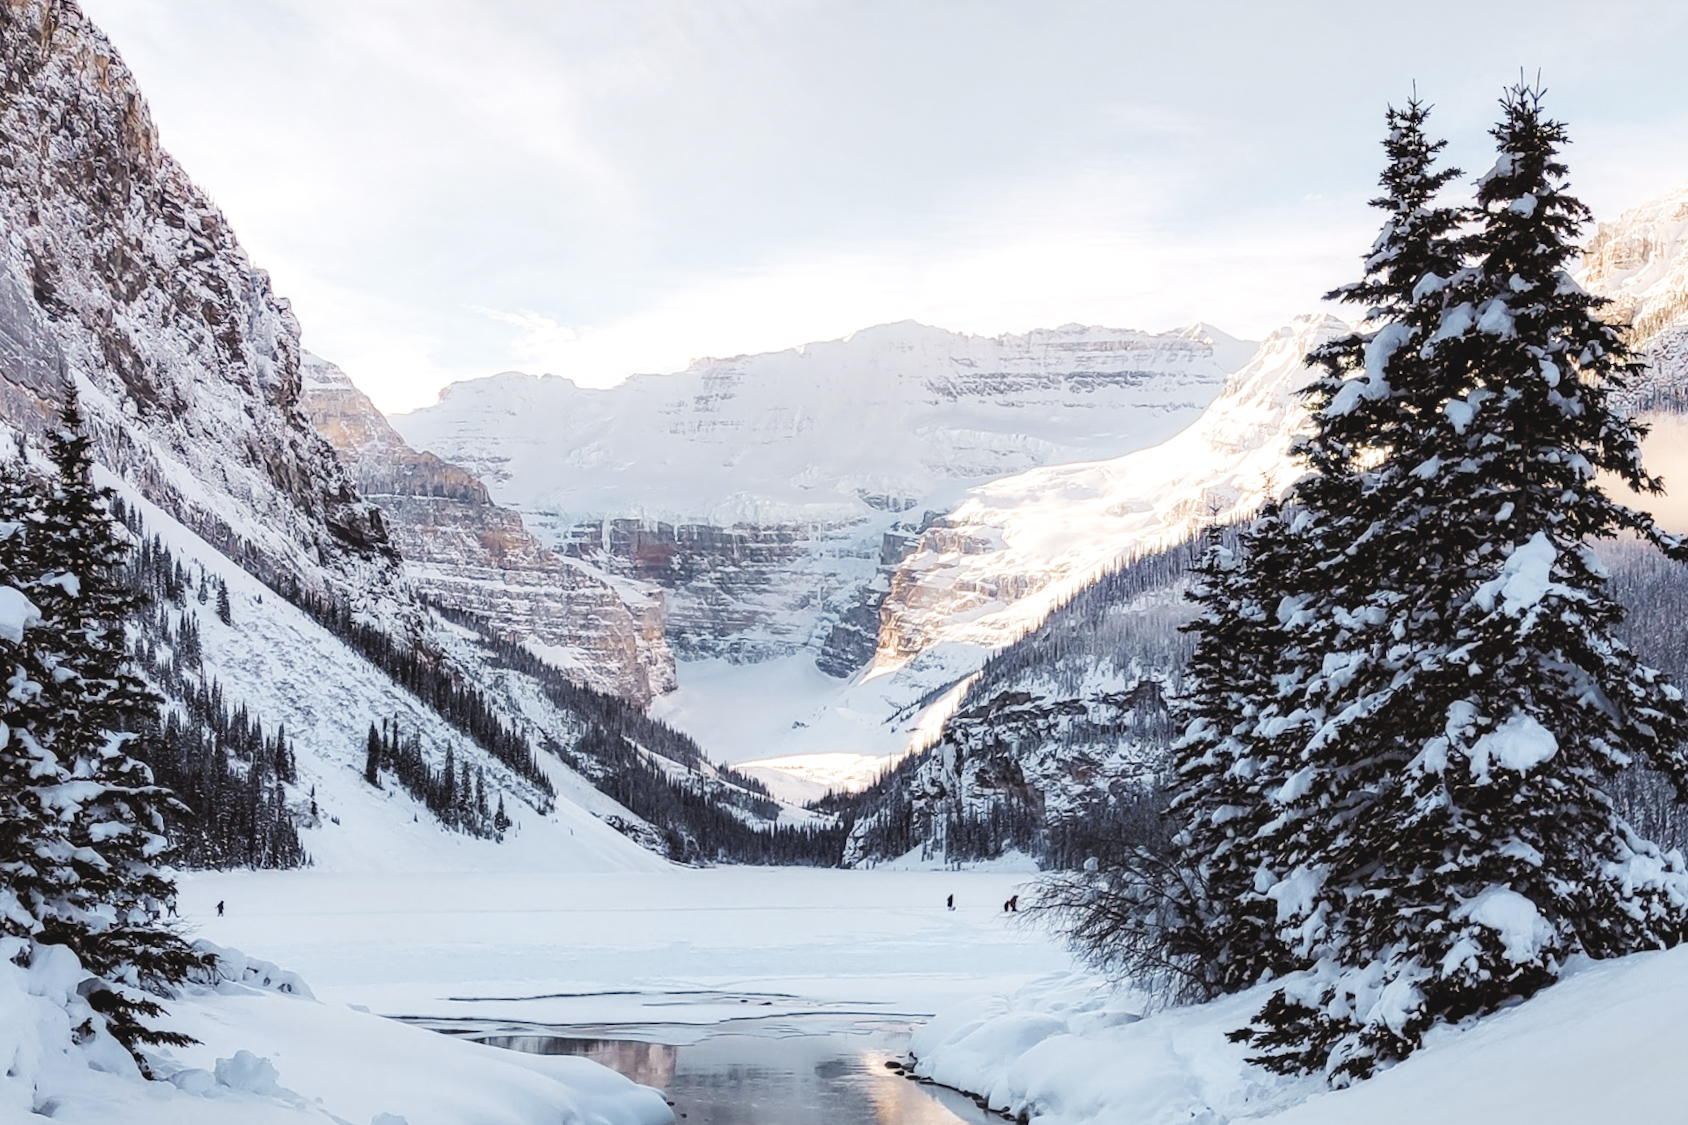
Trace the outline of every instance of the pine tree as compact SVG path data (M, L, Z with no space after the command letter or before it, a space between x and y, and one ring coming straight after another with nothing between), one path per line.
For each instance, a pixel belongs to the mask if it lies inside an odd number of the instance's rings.
M34 591L34 568L24 540L42 518L40 490L33 487L19 464L0 465L0 618L0 669L9 687L0 702L0 852L0 935L25 942L33 941L66 893L74 886L75 874L68 862L73 849L53 795L73 779L65 763L46 746L52 723L51 699L44 687L53 681L39 650L41 614L29 597Z
M1325 371L1308 389L1313 431L1295 447L1309 471L1291 486L1284 504L1270 504L1231 545L1213 533L1191 590L1200 612L1191 629L1197 639L1177 715L1186 733L1174 748L1170 812L1177 829L1170 858L1138 853L1107 865L1093 882L1060 880L1041 905L1058 909L1081 948L1179 996L1201 996L1240 989L1304 964L1322 933L1314 916L1280 927L1304 848L1320 832L1321 804L1339 774L1307 749L1330 716L1327 653L1384 645L1375 605L1389 566L1376 558L1375 527L1390 514L1392 467L1381 451L1415 425L1413 388L1427 380L1418 352L1440 323L1440 292L1460 270L1459 210L1437 205L1436 196L1456 172L1434 167L1441 145L1423 132L1429 110L1416 100L1388 114L1384 195L1372 202L1387 218L1366 260L1363 280L1329 295L1366 308L1364 328L1321 347L1310 359Z
M232 624L232 611L228 589L226 582L219 577L217 592L216 614L219 620L225 625Z
M364 769L365 780L371 785L379 787L383 745L383 741L372 721L366 740L366 761Z
M157 701L129 669L124 627L138 606L117 575L129 550L110 514L111 493L92 484L88 444L74 391L68 391L59 426L49 434L48 452L55 469L39 519L29 530L25 540L37 578L32 587L49 644L43 658L52 676L42 692L52 711L46 739L52 753L84 787L82 798L68 819L75 885L42 921L39 941L66 944L103 984L88 997L115 1036L133 1050L144 1044L185 1043L185 1037L148 1026L144 1021L163 1013L157 998L182 981L202 959L161 921L176 892L173 882L159 869L158 858L167 847L165 812L173 800L129 750Z
M1539 92L1521 86L1506 96L1496 168L1480 182L1476 233L1457 243L1464 266L1426 271L1364 352L1365 366L1337 366L1315 418L1316 442L1339 437L1360 469L1362 534L1336 536L1323 561L1342 594L1330 614L1312 614L1299 640L1309 658L1280 676L1315 728L1302 747L1306 768L1282 814L1297 828L1264 843L1261 869L1271 873L1284 933L1299 936L1311 971L1273 994L1252 1032L1263 1062L1280 1070L1321 1070L1342 1081L1411 1052L1435 1022L1491 1011L1556 979L1567 954L1609 956L1681 940L1688 873L1621 821L1604 789L1624 766L1639 761L1667 775L1688 795L1688 761L1679 750L1688 722L1681 696L1613 637L1621 615L1586 542L1634 531L1683 557L1682 544L1604 494L1594 475L1604 469L1640 491L1659 490L1640 464L1637 430L1613 412L1610 393L1637 370L1618 333L1564 271L1587 213L1564 189L1563 127L1541 116ZM1327 468L1314 459L1313 483L1298 490L1314 519ZM1400 338L1383 364L1369 362L1392 327ZM1339 410L1343 403L1378 402L1371 412Z

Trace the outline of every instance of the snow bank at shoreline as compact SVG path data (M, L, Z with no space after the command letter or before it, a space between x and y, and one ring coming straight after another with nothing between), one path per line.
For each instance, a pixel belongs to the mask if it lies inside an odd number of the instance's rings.
M1159 1011L1144 1018L1142 998L1082 972L1035 980L1011 996L987 997L940 1013L911 1042L918 1075L987 1097L991 1106L1037 1125L1161 1125L1176 1122L1218 1125L1243 1119L1289 1125L1418 1125L1430 1121L1460 1125L1585 1125L1592 1121L1660 1123L1682 1120L1680 1070L1688 1045L1688 946L1669 951L1577 965L1564 980L1525 1003L1469 1025L1439 1029L1413 1058L1356 1087L1332 1092L1317 1078L1286 1079L1246 1063L1247 1047L1226 1041L1225 1033L1246 1023L1265 996L1258 990L1203 1005Z
M89 1015L75 988L84 975L67 950L43 946L29 970L5 960L0 973L0 1122L43 1120L100 1125L267 1125L307 1121L425 1125L671 1125L673 1117L661 1094L584 1058L527 1056L436 1034L341 1005L317 1002L299 977L230 949L209 947L217 956L216 980L189 987L168 1003L168 1026L200 1041L191 1047L158 1050L150 1055L158 1081L145 1081L122 1048L102 1032L82 1042L74 1027Z

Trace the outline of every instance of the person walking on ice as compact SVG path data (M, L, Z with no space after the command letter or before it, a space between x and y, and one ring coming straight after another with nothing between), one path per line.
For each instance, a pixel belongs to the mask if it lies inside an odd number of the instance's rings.
M955 902L953 893L948 895L946 903L947 909L953 911L955 908Z

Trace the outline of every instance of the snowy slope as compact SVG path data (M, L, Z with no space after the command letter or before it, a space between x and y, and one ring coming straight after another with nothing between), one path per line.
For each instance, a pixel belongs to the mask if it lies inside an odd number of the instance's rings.
M1355 1087L1332 1092L1318 1077L1287 1079L1247 1065L1248 1046L1227 1042L1225 1033L1246 1023L1265 997L1261 989L1201 1005L1149 1013L1142 998L1085 974L1047 978L1011 996L991 997L945 1012L912 1041L922 1075L988 1096L991 1106L1036 1125L1170 1125L1174 1122L1351 1123L1374 1125L1585 1125L1591 1121L1662 1125L1682 1120L1679 1062L1688 1050L1688 1023L1680 1017L1688 997L1688 947L1578 966L1561 981L1526 1002L1467 1026L1439 1028L1410 1059Z
M1222 394L1194 424L1160 445L1116 459L1035 469L975 487L941 524L927 531L895 573L884 611L876 672L895 668L916 654L944 642L999 646L1033 628L1054 607L1118 561L1186 538L1194 527L1249 511L1269 493L1287 486L1292 470L1286 454L1301 412L1296 393L1310 377L1302 362L1307 351L1345 327L1332 317L1304 317L1274 334L1228 382Z
M651 870L665 863L604 823L597 814L636 819L550 755L540 758L559 794L553 812L540 812L532 789L312 618L274 593L176 521L114 478L107 477L143 513L147 533L159 535L180 560L228 582L232 612L229 626L210 613L199 615L205 665L231 701L245 704L268 725L284 725L297 757L299 778L291 794L302 841L315 866L328 870L429 870L492 867L594 871ZM363 782L364 738L371 723L396 718L403 730L420 736L425 751L437 764L450 747L460 761L482 762L517 825L502 844L444 831L429 811L394 785L378 790ZM303 813L312 793L321 813L314 823ZM552 730L566 730L567 718L549 713Z

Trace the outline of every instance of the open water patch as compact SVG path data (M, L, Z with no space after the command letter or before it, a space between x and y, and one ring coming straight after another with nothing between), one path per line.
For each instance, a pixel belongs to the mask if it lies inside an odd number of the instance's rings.
M589 1058L663 1092L684 1125L1002 1125L1002 1120L962 1093L911 1078L903 1068L909 1038L917 1023L911 1019L826 1012L733 1019L708 1025L651 1023L550 1026L467 1019L417 1021L436 1030L496 1047L536 1054L564 1054Z

